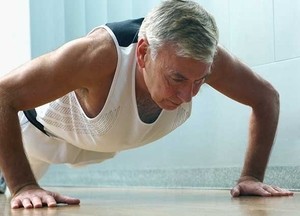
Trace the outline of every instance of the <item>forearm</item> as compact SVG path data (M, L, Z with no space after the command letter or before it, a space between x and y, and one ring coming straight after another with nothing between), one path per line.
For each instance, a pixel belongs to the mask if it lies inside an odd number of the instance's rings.
M5 108L5 106L1 106L0 111L0 167L2 171L5 178L7 184L12 194L19 190L24 186L30 184L36 184L36 181L32 172L28 161L23 148L20 128L18 118L17 112L10 108Z
M241 177L250 176L256 178L261 181L263 181L265 172L271 151L278 124L279 110L279 97L275 89L269 96L268 100L261 104L253 108L250 120L249 141L245 161L244 167L242 172Z

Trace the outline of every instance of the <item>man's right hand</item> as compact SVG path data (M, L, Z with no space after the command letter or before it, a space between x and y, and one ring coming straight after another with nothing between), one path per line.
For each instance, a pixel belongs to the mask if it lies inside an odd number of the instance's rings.
M43 189L38 186L34 185L30 185L23 188L16 194L12 197L11 202L11 208L14 209L21 208L23 207L27 209L30 208L40 208L44 206L53 207L57 206L57 204L61 203L71 205L77 205L80 203L80 199L73 198L49 191Z

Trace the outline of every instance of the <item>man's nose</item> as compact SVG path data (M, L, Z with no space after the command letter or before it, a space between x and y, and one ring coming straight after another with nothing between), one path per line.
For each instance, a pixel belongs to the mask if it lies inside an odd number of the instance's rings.
M194 94L193 91L193 85L187 85L183 87L178 89L177 97L181 99L181 101L186 103L191 101Z

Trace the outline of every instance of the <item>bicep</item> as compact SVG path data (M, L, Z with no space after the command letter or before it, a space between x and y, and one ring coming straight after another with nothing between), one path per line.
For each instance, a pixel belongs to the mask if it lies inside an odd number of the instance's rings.
M89 77L89 67L93 68L87 64L91 63L89 51L88 39L78 39L78 40L70 42L56 50L36 58L28 62L2 77L0 80L1 95L5 97L6 103L8 104L17 110L25 110L39 106L62 96L65 94L78 88L83 88L87 85Z
M235 57L227 52L224 48L218 46L218 52L213 65L211 74L207 81L208 84L218 91L232 99L237 101L246 105L253 106L259 104L265 100L270 92L274 92L274 89L268 81L267 81L251 70L251 68L246 65Z

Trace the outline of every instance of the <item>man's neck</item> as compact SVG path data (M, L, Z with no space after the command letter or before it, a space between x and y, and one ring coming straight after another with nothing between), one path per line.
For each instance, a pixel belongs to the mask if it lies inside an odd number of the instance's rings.
M149 92L146 86L143 75L137 68L136 70L135 89L136 93L136 97L137 107L140 119L144 122L147 123L153 123L158 117L161 111L161 108L153 101Z

